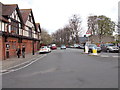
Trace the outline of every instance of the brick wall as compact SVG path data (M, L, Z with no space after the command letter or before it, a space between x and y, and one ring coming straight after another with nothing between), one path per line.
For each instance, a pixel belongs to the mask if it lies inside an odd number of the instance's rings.
M9 53L9 57L12 58L10 57L15 57L16 55L16 49L18 45L20 46L19 42L18 44L18 39L16 38L10 38L12 37L7 38L7 40L9 42L4 43L6 44L4 45L9 44L9 46L10 46L8 50L6 48L5 51L7 52L8 51ZM5 54L5 56L6 56L6 55Z
M32 47L33 49L32 45L32 41L30 40L22 40L22 44L25 45L26 49L26 51L27 55L28 53L32 53Z
M0 37L0 60L5 60L5 45L4 41L5 41L3 37L1 35Z
M3 45L2 41L3 43L2 38L0 35L0 59L1 61L3 59L2 54L3 56L2 50Z
M9 52L9 58L13 57L17 57L16 52L17 47L20 46L20 47L22 51L22 45L25 45L26 49L26 54L31 53L32 56L33 46L33 41L31 40L24 40L26 39L22 40L22 43L18 43L18 38L14 38L10 37L7 38L7 42L3 42L6 41L3 39L5 38L1 36L0 39L0 60L3 60L7 58L7 52ZM38 45L38 41L37 41L35 42L34 43L34 52L39 51L37 50L38 48L37 49ZM7 49L6 45L7 45L11 46Z

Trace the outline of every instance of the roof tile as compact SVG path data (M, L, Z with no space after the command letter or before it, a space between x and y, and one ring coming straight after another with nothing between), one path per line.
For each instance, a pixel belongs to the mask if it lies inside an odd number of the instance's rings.
M21 14L22 14L23 21L25 24L31 11L31 9L20 9Z

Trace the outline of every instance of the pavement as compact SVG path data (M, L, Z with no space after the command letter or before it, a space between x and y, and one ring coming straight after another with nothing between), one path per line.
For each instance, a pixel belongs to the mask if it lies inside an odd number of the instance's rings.
M30 52L30 54L26 54L24 59L23 57L22 59L22 55L20 58L15 57L4 60L0 61L0 66L1 68L0 72L2 72L2 73L9 69L14 67L14 68L24 64L27 63L28 63L42 56L43 55L41 55L37 53L36 52L33 56Z

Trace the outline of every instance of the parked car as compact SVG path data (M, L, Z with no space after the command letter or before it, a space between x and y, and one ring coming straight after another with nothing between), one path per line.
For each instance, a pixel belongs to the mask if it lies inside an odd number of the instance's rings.
M79 44L74 44L74 48L78 48L79 46Z
M51 48L51 45L48 45L49 48Z
M51 52L51 49L50 48L46 46L42 46L39 51L39 55L41 53L47 53Z
M70 45L69 48L74 48L74 46Z
M119 52L119 47L111 43L107 44L105 44L101 45L102 51L109 52Z
M58 49L57 48L56 44L52 44L51 47L52 50Z
M66 49L66 46L65 45L61 45L60 49L61 48L62 49Z
M78 47L79 49L83 49L86 48L82 45L79 45Z
M91 53L93 52L93 48L96 48L98 53L102 52L101 51L101 47L97 47L95 44L89 44L88 47L88 52L92 52Z

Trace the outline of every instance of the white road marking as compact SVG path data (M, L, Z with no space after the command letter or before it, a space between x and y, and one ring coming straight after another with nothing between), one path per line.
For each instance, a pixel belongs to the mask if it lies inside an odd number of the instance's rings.
M118 58L120 56L116 56L104 55L100 55L100 57L109 57Z
M44 55L39 58L38 58L35 60L31 62L29 61L31 63L29 63L26 65L17 69L16 69L8 70L10 71L6 70L3 71L7 71L9 72L2 73L2 74L6 74L20 70L27 67L40 59L46 56L48 54L46 54ZM22 64L16 65L17 66L23 65L23 62ZM28 61L24 63L24 64L28 62ZM14 67L16 66L13 67L11 68L15 68ZM1 74L0 74L0 75L1 75Z
M117 58L120 56L111 56Z
M32 61L31 59L30 61L28 61L21 63L9 68L7 69L10 69L23 65L26 63L28 63ZM34 57L33 60L35 59ZM42 56L41 55L41 57L42 57Z
M99 55L102 57L110 57L107 55Z
M43 71L39 71L31 73L26 74L24 75L19 76L21 77L30 77L35 75L48 73L53 72L57 70L57 68L51 68Z

